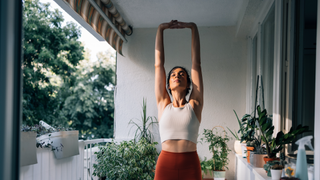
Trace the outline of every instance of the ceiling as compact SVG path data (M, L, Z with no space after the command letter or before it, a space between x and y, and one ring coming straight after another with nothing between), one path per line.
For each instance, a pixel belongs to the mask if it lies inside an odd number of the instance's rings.
M159 24L163 22L168 22L174 19L185 22L195 22L199 26L236 26L242 10L246 8L245 3L249 0L112 0L112 2L126 22L134 28L151 28L158 27Z

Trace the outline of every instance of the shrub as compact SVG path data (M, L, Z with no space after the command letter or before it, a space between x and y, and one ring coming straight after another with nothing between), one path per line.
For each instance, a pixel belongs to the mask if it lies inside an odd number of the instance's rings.
M102 147L100 147L100 151L95 153L97 156L97 164L93 164L94 170L93 175L100 177L106 176L109 180L123 179L121 180L135 180L139 179L148 180L154 180L154 171L156 163L156 157L159 155L156 150L155 146L158 142L151 143L147 143L147 139L141 138L138 142L134 143L134 140L128 141L124 141L119 144L113 142Z

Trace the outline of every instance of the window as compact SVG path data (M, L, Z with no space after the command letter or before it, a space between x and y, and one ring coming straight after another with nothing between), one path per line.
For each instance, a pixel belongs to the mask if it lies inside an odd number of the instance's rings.
M262 109L267 109L268 114L272 114L273 112L273 86L274 64L274 43L275 21L275 10L273 5L272 7L261 25L261 59L260 68L260 87L258 93L258 101Z

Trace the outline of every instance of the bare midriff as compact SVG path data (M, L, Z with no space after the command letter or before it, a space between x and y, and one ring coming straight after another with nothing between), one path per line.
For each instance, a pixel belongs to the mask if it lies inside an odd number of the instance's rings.
M162 150L170 152L175 152L179 153L184 152L192 152L197 150L197 145L194 143L188 140L184 140L178 139L176 140L166 140L166 141L162 143Z

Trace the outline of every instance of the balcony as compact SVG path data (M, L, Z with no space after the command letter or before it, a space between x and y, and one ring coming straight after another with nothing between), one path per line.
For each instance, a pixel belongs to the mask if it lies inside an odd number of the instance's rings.
M53 151L49 148L37 148L37 159L38 163L36 164L24 166L20 167L20 180L67 180L84 180L99 179L92 175L92 165L95 161L95 157L94 152L99 150L97 146L93 147L91 146L100 143L104 143L111 142L113 139L97 139L93 140L78 140L79 150L79 155L74 156L62 159L55 159ZM120 142L119 140L115 142Z

